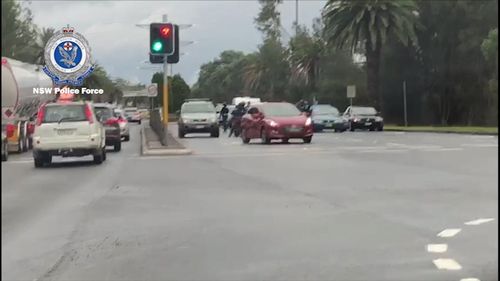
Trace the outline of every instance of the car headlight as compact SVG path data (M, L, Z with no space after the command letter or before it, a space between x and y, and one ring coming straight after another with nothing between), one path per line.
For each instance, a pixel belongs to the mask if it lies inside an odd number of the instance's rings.
M307 118L305 124L305 126L307 126L311 125L312 121L312 119L311 118Z
M278 125L278 123L272 120L270 120L268 124L272 127L277 127Z
M375 121L379 122L383 121L383 118L378 116L376 118L375 116Z
M361 120L357 118L353 118L355 119L352 121L357 122L359 122Z

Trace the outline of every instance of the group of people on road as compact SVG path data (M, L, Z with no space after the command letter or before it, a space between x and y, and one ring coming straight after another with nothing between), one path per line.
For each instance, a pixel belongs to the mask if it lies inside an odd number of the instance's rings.
M224 103L220 111L220 117L222 124L224 132L226 132L229 125L228 122L229 114L231 114L231 124L230 128L229 137L230 137L234 134L237 138L241 131L241 121L242 117L246 114L250 106L250 102L244 103L246 102L240 102L231 113L229 113L229 109L226 103ZM310 112L312 107L307 100L301 99L295 106L302 112Z
M237 137L239 136L241 123L241 119L246 113L251 103L240 102L231 113L232 117L229 135L230 138L233 134ZM222 123L223 128L225 133L227 131L229 115L229 109L226 103L223 103L223 106L220 112L220 116Z

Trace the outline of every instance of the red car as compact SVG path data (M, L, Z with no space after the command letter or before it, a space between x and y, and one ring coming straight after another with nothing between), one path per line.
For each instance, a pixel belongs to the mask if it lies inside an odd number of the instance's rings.
M301 113L293 104L282 102L270 102L253 105L243 117L241 125L242 129L241 136L243 143L249 143L251 139L260 138L263 143L269 144L274 139L280 139L284 142L288 142L289 139L303 139L304 143L310 143L313 135L313 127L311 118L304 113Z

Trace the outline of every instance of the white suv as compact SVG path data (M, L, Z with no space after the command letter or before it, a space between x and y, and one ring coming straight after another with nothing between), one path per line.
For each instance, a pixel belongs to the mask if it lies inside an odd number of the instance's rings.
M80 156L93 155L94 163L100 164L106 159L105 140L105 130L100 120L96 120L95 110L90 102L55 102L42 105L39 109L33 139L33 149L34 163L35 167L41 167L45 164L50 164L52 160L52 156Z

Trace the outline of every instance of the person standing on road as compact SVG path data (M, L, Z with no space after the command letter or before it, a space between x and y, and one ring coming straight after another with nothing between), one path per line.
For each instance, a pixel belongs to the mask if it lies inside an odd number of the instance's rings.
M239 136L239 132L241 123L242 116L246 114L245 103L241 101L231 113L232 117L231 122L232 122L231 129L229 135L230 138L234 132L235 136Z
M225 133L227 129L227 122L228 118L229 110L227 107L226 103L223 103L223 106L221 110L220 111L220 118L222 121L223 129Z

